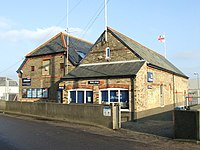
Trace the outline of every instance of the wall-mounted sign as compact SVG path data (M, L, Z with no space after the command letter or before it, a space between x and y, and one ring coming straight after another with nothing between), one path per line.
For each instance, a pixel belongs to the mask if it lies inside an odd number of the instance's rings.
M100 81L99 81L93 80L95 81L88 81L88 84L100 84Z
M58 89L60 90L64 90L65 88L65 83L59 83L59 85Z
M31 79L29 78L22 78L22 86L31 86Z
M103 116L111 116L111 108L107 107L104 107L103 110Z
M147 72L147 81L149 82L153 82L153 73L151 72Z

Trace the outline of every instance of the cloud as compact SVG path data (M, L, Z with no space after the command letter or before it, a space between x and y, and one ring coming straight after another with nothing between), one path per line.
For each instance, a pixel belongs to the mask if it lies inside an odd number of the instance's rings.
M57 34L60 32L65 32L66 28L63 28L58 26L54 26L43 28L38 28L33 30L25 29L17 29L13 27L16 26L15 23L14 23L8 19L3 17L0 17L0 40L2 40L8 42L21 42L25 41L34 42L43 42L48 39ZM76 36L83 32L83 30L79 28L69 28L69 33Z
M0 17L0 31L3 30L11 28L11 23L12 25L11 21L3 17Z
M12 29L0 31L0 39L3 40L14 42L28 41L32 42L37 41L37 42L41 41L42 42L48 39L56 34L60 32L65 32L65 29L61 27L57 26L53 26L51 27L43 28L39 28L35 30L22 29L18 30L14 29L14 30ZM69 32L73 34L74 35L78 34L83 31L81 30L83 29L78 28L69 28Z

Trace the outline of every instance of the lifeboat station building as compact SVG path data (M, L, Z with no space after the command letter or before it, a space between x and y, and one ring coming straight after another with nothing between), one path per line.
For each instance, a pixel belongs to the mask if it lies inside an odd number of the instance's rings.
M176 107L185 103L185 97L188 91L188 77L183 73L163 56L137 42L113 29L108 27L102 34L91 48L85 58L81 60L80 64L71 71L68 74L61 78L61 84L63 85L62 94L62 102L68 104L72 103L87 104L87 103L94 104L103 104L108 105L112 103L120 103L121 105L122 117L128 120L134 120L153 115L169 111ZM107 41L105 36L105 35L107 35Z
M188 77L183 73L163 56L137 42L113 29L108 27L106 32L105 30L94 44L63 33L59 33L43 44L28 54L26 56L24 61L17 71L19 78L19 100L31 102L40 101L47 101L68 104L74 103L81 104L94 104L109 105L113 103L120 103L122 115L126 120L134 120L172 110L174 107L185 104L185 97L188 93ZM67 51L67 36L69 36L69 42L68 57L66 57Z

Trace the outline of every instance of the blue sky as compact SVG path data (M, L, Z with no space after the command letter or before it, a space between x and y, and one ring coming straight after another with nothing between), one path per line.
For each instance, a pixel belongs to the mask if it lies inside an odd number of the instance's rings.
M156 0L108 0L108 25L118 31L133 39L151 49L159 53L164 55L164 48L163 43L158 42L157 37L165 32L166 34L167 59L170 61L188 76L194 78L193 72L200 72L200 50L199 46L200 42L200 8L199 10L200 0L162 0L164 1ZM67 24L67 9L66 0L59 0L55 1L41 0L7 0L1 2L0 9L0 50L1 54L0 65L0 76L7 76L17 80L16 70L20 66L25 55L43 43L58 32L65 31ZM94 42L104 30L104 14L103 10L98 16L98 14L104 4L104 0L69 0L69 26L71 34L89 41Z

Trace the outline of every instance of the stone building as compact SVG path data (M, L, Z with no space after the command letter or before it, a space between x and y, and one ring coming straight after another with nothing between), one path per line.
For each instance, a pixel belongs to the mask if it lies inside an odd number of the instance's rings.
M17 71L19 78L19 100L26 101L53 101L62 102L61 92L58 90L60 78L62 78L67 72L75 68L85 56L91 48L92 44L72 36L69 36L69 53L67 58L67 36L69 35L63 33L59 33L43 44L28 54L26 56L24 61L21 65Z
M188 77L161 55L152 50L151 50L135 41L111 28L108 28L107 35L108 40L105 41L105 32L103 32L84 59L82 60L80 65L75 68L67 75L62 78L62 82L65 86L63 93L63 103L82 103L109 104L114 102L121 103L121 109L123 118L129 120L134 120L148 116L168 111L179 105L183 105L185 101L185 95L187 95L188 87Z

